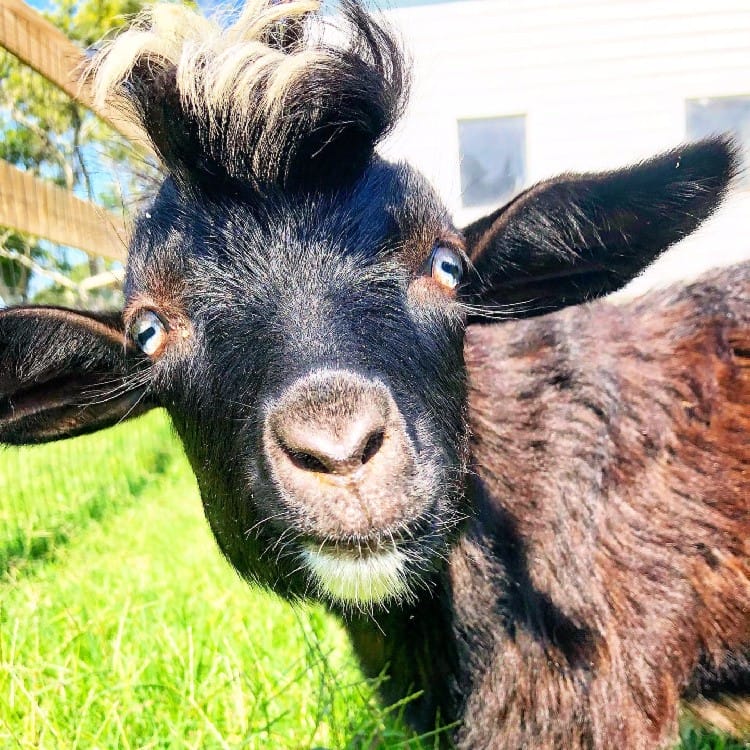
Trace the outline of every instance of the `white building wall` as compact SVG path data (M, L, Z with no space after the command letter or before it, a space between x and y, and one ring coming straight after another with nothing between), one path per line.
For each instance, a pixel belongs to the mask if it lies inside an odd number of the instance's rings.
M389 22L399 30L414 59L414 87L408 116L383 149L389 156L406 158L431 179L462 225L492 208L466 209L461 207L457 119L524 114L526 118L527 182L531 183L560 172L608 169L633 162L685 141L685 103L687 99L750 94L750 0L465 0L457 2L388 10ZM737 193L710 226L683 242L645 281L639 280L634 288L695 273L705 267L750 256L750 192Z

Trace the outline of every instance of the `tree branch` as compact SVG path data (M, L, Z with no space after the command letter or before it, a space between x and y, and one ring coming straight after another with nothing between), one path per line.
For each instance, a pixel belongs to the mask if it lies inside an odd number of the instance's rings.
M76 282L59 272L45 267L38 263L34 259L15 250L4 247L3 244L9 235L7 233L0 241L0 256L18 263L34 273L50 279L55 283L73 292L85 302L91 291L120 283L124 277L124 271L120 270L104 272L87 278L80 282Z

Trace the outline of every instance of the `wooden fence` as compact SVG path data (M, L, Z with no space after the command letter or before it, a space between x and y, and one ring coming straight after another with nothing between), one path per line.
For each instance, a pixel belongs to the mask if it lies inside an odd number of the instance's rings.
M49 240L55 243L78 248L94 255L123 260L127 227L122 217L90 202L81 199L67 191L0 160L0 225ZM137 146L147 151L147 142L143 133L111 112L102 110L94 105L87 89L76 78L75 73L84 58L83 52L40 14L20 0L0 0L0 45L78 102L91 110Z

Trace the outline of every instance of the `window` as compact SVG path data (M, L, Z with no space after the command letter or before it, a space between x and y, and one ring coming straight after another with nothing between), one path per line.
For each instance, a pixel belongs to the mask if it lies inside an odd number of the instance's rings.
M724 133L732 133L743 150L746 158L750 153L750 95L733 97L705 98L686 101L687 135L689 139L699 139L710 135ZM750 175L746 169L741 175L741 183L746 187L750 187Z
M458 121L462 200L464 207L469 207L498 203L520 189L525 180L526 172L525 141L525 116L511 116L484 119L462 120Z

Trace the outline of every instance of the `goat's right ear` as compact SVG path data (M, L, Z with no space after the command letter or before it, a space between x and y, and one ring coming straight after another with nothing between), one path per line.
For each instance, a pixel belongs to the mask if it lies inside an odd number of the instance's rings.
M0 310L0 443L17 444L39 443L94 431L140 414L156 405L147 398L149 360L128 341L120 314L98 314L53 307L28 306Z
M719 138L691 144L625 169L598 174L568 174L534 186L497 211L464 229L467 253L476 272L464 287L463 297L471 304L503 309L518 317L544 313L590 300L619 289L637 275L670 246L690 233L717 208L737 168L736 148L726 139Z

